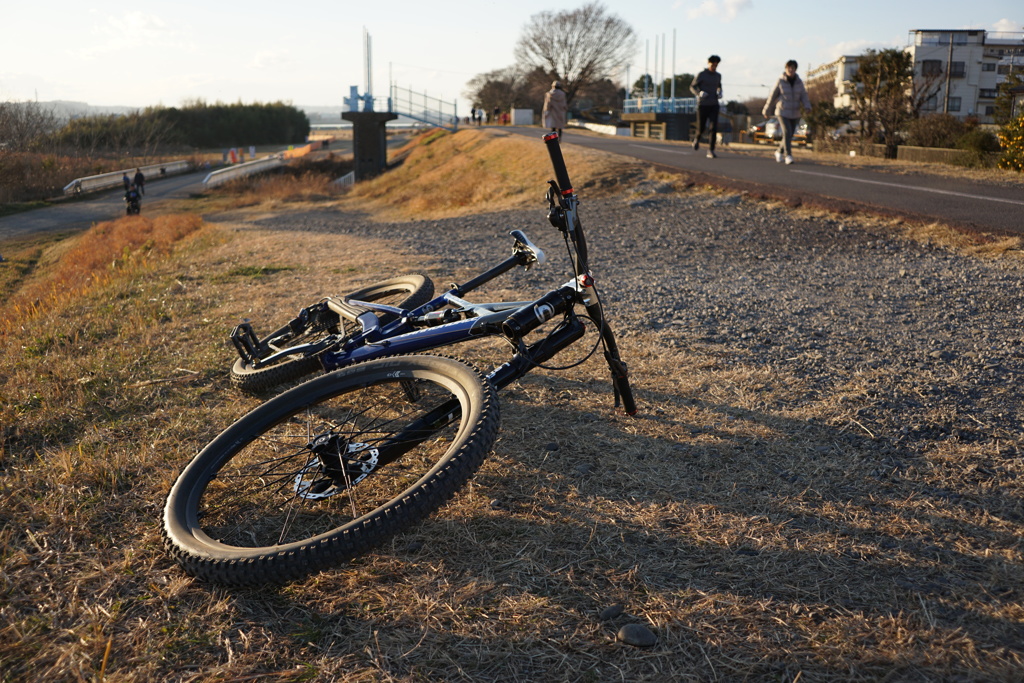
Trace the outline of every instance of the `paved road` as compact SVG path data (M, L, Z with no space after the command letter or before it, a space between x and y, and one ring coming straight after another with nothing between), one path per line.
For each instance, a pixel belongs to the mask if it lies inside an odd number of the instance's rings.
M927 175L909 176L867 170L855 167L839 167L815 163L797 151L797 163L787 166L776 163L767 145L761 151L745 153L718 149L718 159L706 159L706 146L697 153L684 143L666 143L626 137L608 137L570 131L564 133L563 142L581 145L632 157L663 166L686 171L715 183L765 196L781 197L792 203L814 204L833 208L863 210L939 222L970 230L1024 233L1024 188L992 185L961 179ZM539 137L538 129L509 127L508 131Z
M0 239L15 238L43 232L63 232L84 229L97 222L112 220L125 215L124 194L122 189L87 194L77 199L70 199L51 206L8 216L0 217ZM207 172L197 172L146 181L146 194L142 199L142 211L146 213L147 205L160 199L187 197L192 193L200 191Z
M0 241L45 232L65 232L85 229L98 222L115 219L125 214L122 189L118 189L88 194L76 199L70 199L51 206L8 216L0 217ZM203 190L202 182L208 172L202 171L183 175L147 179L146 194L143 198L142 211L145 216L148 206L154 202L165 199L186 198ZM339 154L351 154L351 140L337 140L332 145L332 151Z
M767 145L762 152L744 153L720 149L718 159L707 159L703 148L696 153L686 144L651 141L625 137L608 137L567 131L563 141L632 157L668 168L686 171L696 179L753 193L758 196L778 197L790 202L844 209L861 210L939 222L970 230L1024 233L1024 188L999 186L940 176L908 176L818 164L798 154L798 162L791 166L776 164ZM41 209L0 218L0 240L45 231L64 231L84 228L98 221L114 219L124 214L120 190ZM164 198L185 197L200 190L204 172L148 182L142 212L148 203ZM542 132L534 127L509 127L502 129L540 139ZM337 141L332 152L346 153L345 141ZM389 139L389 145L400 144L401 140Z

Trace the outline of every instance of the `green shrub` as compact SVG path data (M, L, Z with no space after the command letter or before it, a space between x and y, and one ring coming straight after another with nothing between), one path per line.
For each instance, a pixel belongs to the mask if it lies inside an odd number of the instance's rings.
M996 152L1000 150L1000 145L996 135L986 130L979 128L973 128L959 138L956 142L956 148L981 154L991 152Z
M999 141L1002 147L1003 155L999 162L999 167L1018 171L1024 171L1024 115L1020 115L1003 126L999 133Z
M971 125L949 114L931 114L913 120L907 125L906 144L913 146L951 149L957 147L957 141L971 131Z

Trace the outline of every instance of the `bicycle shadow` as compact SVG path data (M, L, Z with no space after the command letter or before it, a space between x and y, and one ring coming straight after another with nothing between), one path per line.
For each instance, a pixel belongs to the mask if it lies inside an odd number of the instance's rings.
M362 661L386 676L502 680L548 680L615 675L712 680L746 677L793 680L800 675L931 678L1000 676L1022 655L1023 629L1013 614L1021 600L1022 570L1004 551L990 554L961 542L972 535L992 548L1013 549L1018 542L1013 526L955 512L956 499L931 491L911 475L922 455L882 435L875 438L766 411L749 410L701 397L642 392L643 404L678 408L647 418L618 417L608 406L594 406L593 395L610 403L607 385L542 374L528 376L502 393L503 433L477 477L445 509L348 567L312 578L299 590L235 595L250 621L268 599L272 609L299 614L298 624L268 626L286 641L307 628L324 660ZM615 642L619 626L639 622L651 626L659 641L645 651ZM625 606L623 615L602 621L598 613L615 602ZM1005 506L996 490L978 506ZM304 594L308 584L320 598L310 607ZM976 654L961 658L952 653L965 647Z

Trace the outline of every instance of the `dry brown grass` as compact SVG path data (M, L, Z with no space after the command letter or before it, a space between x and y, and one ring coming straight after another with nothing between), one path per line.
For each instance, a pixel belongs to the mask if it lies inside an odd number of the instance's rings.
M164 256L181 239L199 229L202 220L196 215L175 214L152 218L138 216L100 223L80 236L54 246L46 252L36 251L35 256L22 255L31 260L31 268L21 268L22 279L8 278L7 287L10 292L0 308L4 321L0 334L45 309L50 309L62 299L73 299L110 281L121 269L143 267L151 258ZM13 267L29 264L12 254Z
M411 143L400 166L383 176L355 187L346 206L363 210L370 209L383 220L429 219L471 214L484 206L494 211L537 205L538 195L543 193L551 173L546 149L541 145L527 143L519 136L493 129L467 129L455 135L436 131L423 134ZM572 179L578 189L586 189L589 196L599 196L601 192L618 186L622 179L636 178L639 174L635 166L611 155L581 147L567 146L564 151L567 166L573 170Z
M785 369L747 368L723 345L668 350L655 333L632 333L621 340L641 399L641 416L631 420L612 411L606 369L597 360L566 373L537 372L502 394L503 434L480 474L454 502L434 518L353 564L277 590L230 591L193 582L174 566L160 546L159 521L164 493L180 466L223 426L255 402L229 390L226 333L240 317L274 322L320 294L344 291L396 270L421 270L446 283L427 255L403 253L384 241L262 229L246 220L268 210L266 205L233 214L237 222L203 226L144 262L134 261L73 295L46 300L35 316L8 331L0 361L0 666L3 680L665 681L672 680L869 681L1016 680L1024 669L1020 471L991 471L989 446L942 441L909 455L894 448L890 435L865 433L851 407L866 392L901 381L881 368L827 394ZM31 277L40 282L83 261L69 245L36 245ZM659 636L647 651L617 643L615 633L624 623L645 623ZM513 154L509 140L450 141L461 154ZM480 178L471 160L457 160L450 177ZM624 614L603 622L599 611L618 602ZM125 245L127 220L105 234ZM461 355L489 359L496 348L466 349ZM75 244L105 241L89 233Z

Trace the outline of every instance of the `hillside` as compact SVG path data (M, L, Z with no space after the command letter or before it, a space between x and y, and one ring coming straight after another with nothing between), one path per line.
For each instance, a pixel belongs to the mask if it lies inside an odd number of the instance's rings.
M538 141L479 130L417 137L396 169L347 193L310 174L263 179L75 235L0 244L0 473L0 671L11 680L665 681L670 680L1012 680L1023 667L1024 477L1020 448L1024 340L1019 333L1024 274L1019 240L977 244L942 229L792 210L649 175L614 158L567 145L565 156L580 195L595 268L639 396L641 414L629 419L613 408L606 367L598 357L566 370L539 370L501 394L502 434L474 481L433 518L348 565L283 587L234 591L193 581L165 554L159 530L165 493L181 467L220 430L261 401L230 387L228 331L243 318L264 330L284 323L299 307L395 273L424 272L440 285L465 279L508 255L510 229L524 229L551 257L543 267L509 273L479 296L528 298L568 279L564 250L544 214L548 159ZM485 367L508 356L497 342L444 350ZM644 649L616 637L627 624L649 628L657 643Z

